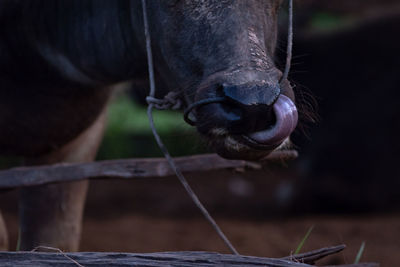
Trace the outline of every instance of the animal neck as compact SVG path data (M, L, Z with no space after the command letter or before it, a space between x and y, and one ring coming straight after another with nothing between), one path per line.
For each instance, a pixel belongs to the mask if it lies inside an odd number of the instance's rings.
M23 50L22 55L36 59L30 65L34 68L42 66L69 81L91 85L107 85L135 78L142 66L137 62L146 62L139 48L137 40L133 31L130 1L120 0L121 1L93 0L84 1L78 0L70 0L66 1L60 0L49 1L45 0L31 0L29 5L25 2L20 13L19 21L15 20L23 30L22 36L23 40L15 44Z

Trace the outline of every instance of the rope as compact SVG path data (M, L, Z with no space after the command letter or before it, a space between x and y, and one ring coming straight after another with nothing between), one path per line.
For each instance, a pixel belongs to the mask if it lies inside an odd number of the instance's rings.
M180 96L180 94L176 92L172 91L165 95L163 99L159 99L152 96L148 96L147 95L146 100L149 105L150 103L154 105L154 109L155 108L159 110L169 110L167 109L177 110L181 109L183 105L182 101L179 96Z
M180 109L183 105L178 93L174 92L171 92L162 99L155 98L155 85L153 59L152 55L150 34L147 15L146 0L142 0L142 4L147 56L150 85L150 91L149 95L146 99L148 106L147 113L151 129L157 143L168 162L171 168L176 174L179 180L195 204L200 210L205 218L212 226L217 233L233 254L240 255L237 251L204 206L202 204L190 186L180 170L176 165L162 141L156 130L152 112L154 108L163 110L168 109ZM280 83L288 78L291 66L293 43L293 0L288 0L289 4L289 19L286 64ZM192 111L204 105L225 101L225 97L215 97L202 100L192 104L187 107L184 112L184 120L193 127L196 123L195 119L189 118Z
M289 21L288 24L288 35L286 57L286 62L284 72L281 78L280 83L288 78L289 72L290 72L292 56L293 44L293 0L288 0L288 5L289 3L288 10Z
M233 254L239 255L239 254L214 220L200 201L190 186L180 170L176 165L162 141L155 127L153 118L152 111L156 104L154 101L155 90L154 73L151 46L147 14L146 0L142 0L143 15L145 35L146 39L146 47L148 64L148 68L150 80L150 94L148 100L148 106L147 113L152 131L157 143L168 162L170 166L176 174L178 178L193 201L218 234L219 236L228 247Z
M193 110L201 106L209 104L214 103L222 102L226 100L224 97L215 97L213 98L209 98L201 100L190 105L185 109L184 114L184 119L189 125L194 126L196 125L196 123L195 119L190 118L190 115Z

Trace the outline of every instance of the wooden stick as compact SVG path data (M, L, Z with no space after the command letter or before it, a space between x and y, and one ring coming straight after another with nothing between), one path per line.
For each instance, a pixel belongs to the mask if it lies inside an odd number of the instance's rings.
M323 248L304 253L294 255L283 258L283 259L300 262L309 264L313 264L318 260L326 257L327 256L338 253L347 247L345 246L347 245L340 245L338 246Z
M340 252L346 248L346 246L344 245L338 245L340 246L329 247L316 250L305 253L298 254L290 256L283 258L284 259L305 263L313 265L316 261L327 256Z
M0 189L6 189L47 184L52 183L90 179L127 179L157 177L165 177L175 175L164 158L142 158L140 159L135 159L113 160L74 164L60 164L26 167L21 167L0 171ZM259 169L266 164L293 159L297 157L297 151L278 151L272 153L268 156L257 163L240 160L227 160L222 158L215 154L207 154L183 157L177 157L175 160L182 172L201 172L228 169L244 168Z
M377 267L381 266L377 263L360 263L358 264L350 264L335 266L334 265L324 266L322 267Z
M137 266L160 267L168 266L175 267L180 267L231 266L254 267L258 266L279 267L312 267L310 265L285 259L278 259L226 254L222 254L209 252L172 252L150 253L109 253L105 252L59 253L27 252L0 252L0 266L25 267L29 266L48 267L74 267L78 266L93 267L111 266L120 267ZM343 265L341 267L379 267L376 263L365 264Z

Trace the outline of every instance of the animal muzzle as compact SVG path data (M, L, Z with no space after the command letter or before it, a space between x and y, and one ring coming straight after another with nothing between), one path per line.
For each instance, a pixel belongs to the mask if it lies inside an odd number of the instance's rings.
M257 84L253 83L236 86L220 85L212 90L205 90L198 95L202 100L216 98L220 100L216 103L211 103L197 107L195 111L196 123L198 130L201 134L205 135L210 143L217 151L221 155L228 158L235 158L252 159L264 156L282 144L290 135L294 130L297 124L298 119L298 115L296 107L294 103L288 96L281 94L280 85Z

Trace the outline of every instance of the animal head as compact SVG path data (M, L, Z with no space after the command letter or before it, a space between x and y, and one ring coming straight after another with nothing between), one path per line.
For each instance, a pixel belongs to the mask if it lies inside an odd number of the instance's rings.
M198 131L220 155L229 158L255 159L266 155L286 142L296 126L298 118L293 91L288 81L282 78L282 73L276 66L273 59L277 38L277 23L278 11L281 5L282 0L251 0L247 1L213 0L179 0L163 2L153 15L153 28L156 28L153 36L157 41L155 45L166 70L160 71L166 73L181 88L190 108L189 121L196 125ZM151 6L157 4L151 1ZM158 29L155 25L160 25Z

